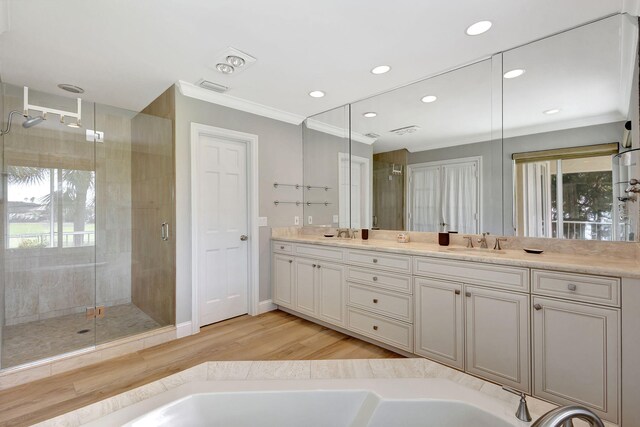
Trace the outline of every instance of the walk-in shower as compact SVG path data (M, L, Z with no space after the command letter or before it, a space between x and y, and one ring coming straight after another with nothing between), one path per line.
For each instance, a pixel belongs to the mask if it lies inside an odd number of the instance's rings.
M160 224L172 221L174 213L172 124L170 120L78 99L30 90L27 106L25 88L2 83L0 109L3 118L1 139L2 177L0 228L0 368L4 369L97 345L175 323L175 292L173 239L162 241Z

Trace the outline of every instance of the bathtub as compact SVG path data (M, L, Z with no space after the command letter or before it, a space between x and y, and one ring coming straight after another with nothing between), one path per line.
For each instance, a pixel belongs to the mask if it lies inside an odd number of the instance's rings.
M291 380L191 382L112 413L89 424L95 426L155 427L160 426L236 426L372 427L407 426L460 427L464 426L487 427L529 426L515 418L512 405L445 379L364 379L360 380Z

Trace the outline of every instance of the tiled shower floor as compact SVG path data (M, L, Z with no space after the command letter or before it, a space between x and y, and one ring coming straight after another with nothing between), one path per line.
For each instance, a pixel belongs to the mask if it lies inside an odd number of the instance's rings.
M155 329L162 326L133 304L107 307L105 317L97 320L87 320L84 313L74 314L20 324L7 326L3 330L1 347L2 351L0 362L2 368L6 368L69 352ZM89 330L84 333L77 333L84 330Z

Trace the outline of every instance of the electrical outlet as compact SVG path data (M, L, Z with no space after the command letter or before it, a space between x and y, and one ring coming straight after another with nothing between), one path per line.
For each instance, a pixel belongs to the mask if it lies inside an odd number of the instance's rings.
M294 225L298 225L300 224L300 220L299 216L294 216Z
M312 216L308 216L308 223L310 226L313 222L312 221Z

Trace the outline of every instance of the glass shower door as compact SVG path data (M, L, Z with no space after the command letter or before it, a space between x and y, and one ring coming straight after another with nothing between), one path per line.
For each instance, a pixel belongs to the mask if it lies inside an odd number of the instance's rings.
M8 112L16 110L10 132L2 137L3 173L2 221L3 245L1 252L2 280L0 362L0 368L8 368L93 346L95 342L95 331L96 165L93 139L87 139L86 128L74 126L76 119L62 121L60 117L53 114L45 115L36 108L28 110L35 120L22 118L24 89L20 87L2 84L3 129L7 126ZM76 99L29 90L29 104L64 111L77 111ZM82 126L93 127L94 104L82 101ZM37 120L41 114L46 120Z

